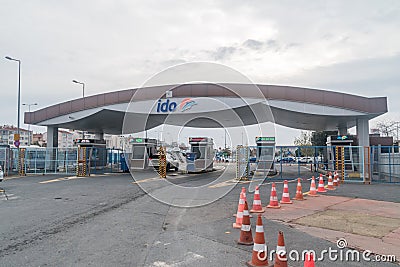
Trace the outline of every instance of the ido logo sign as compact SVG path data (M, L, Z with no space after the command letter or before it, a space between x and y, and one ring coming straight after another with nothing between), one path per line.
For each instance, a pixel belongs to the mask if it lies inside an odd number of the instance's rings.
M161 99L158 100L157 107L157 113L160 113L173 112L177 110L179 108L180 111L183 112L192 108L192 106L197 105L197 103L193 100L190 98L184 98L178 106L178 103L174 101L170 101L170 99L168 99L165 101L164 101Z
M173 102L168 99L164 102L160 99L157 104L157 112L163 112L163 113L167 112L171 112L175 111L176 107L177 107L177 103L175 102Z

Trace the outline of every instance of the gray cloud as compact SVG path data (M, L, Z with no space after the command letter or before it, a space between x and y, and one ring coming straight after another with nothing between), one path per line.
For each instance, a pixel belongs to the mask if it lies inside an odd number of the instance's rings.
M258 50L262 48L263 46L263 42L261 42L257 40L251 39L247 39L244 43L243 41L243 46L246 47L256 50Z
M237 51L237 48L232 46L228 47L223 46L225 47L220 47L216 49L216 51L212 53L213 59L217 61L222 61L229 58L231 56Z

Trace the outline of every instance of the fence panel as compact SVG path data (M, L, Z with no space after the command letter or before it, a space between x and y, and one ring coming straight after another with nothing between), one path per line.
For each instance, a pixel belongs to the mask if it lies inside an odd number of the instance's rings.
M371 164L372 182L379 182L400 183L400 155L398 146L375 146L371 148Z

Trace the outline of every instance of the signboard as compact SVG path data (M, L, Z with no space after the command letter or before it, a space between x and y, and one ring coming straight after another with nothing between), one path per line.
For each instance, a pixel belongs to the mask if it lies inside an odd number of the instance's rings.
M256 137L256 142L275 142L275 137Z
M350 135L340 135L336 136L332 136L331 139L332 140L342 140L340 141L349 140L354 140L354 136Z
M156 106L156 112L159 113L169 113L174 112L178 110L181 112L186 112L184 111L189 110L195 105L197 105L197 102L190 98L184 98L180 103L175 101L172 99L167 98L166 100L162 99L159 99Z
M189 137L189 142L204 142L208 140L206 140L207 138L205 137Z
M77 139L77 143L81 143L85 144L90 143L94 143L94 140L92 139Z
M144 141L144 139L142 138L134 138L130 141L133 143L143 143Z
M20 142L21 141L18 140L14 141L14 144L18 149L20 145Z
M14 141L16 141L20 140L20 134L14 134Z

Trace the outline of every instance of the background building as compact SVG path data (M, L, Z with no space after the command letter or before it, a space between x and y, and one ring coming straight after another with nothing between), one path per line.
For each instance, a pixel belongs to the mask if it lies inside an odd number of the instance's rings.
M74 137L75 133L60 129L58 131L58 147L63 148L69 147L73 147L74 145ZM47 145L47 132L45 133L43 133L43 140Z
M3 145L7 145L14 146L14 134L17 134L18 130L17 127L12 126L8 125L5 125L0 127L0 144ZM32 136L32 132L22 128L20 128L20 144L21 146L25 146L29 145L29 140Z
M32 141L32 145L44 146L45 142L43 138L43 133L35 133L37 134L33 134Z

